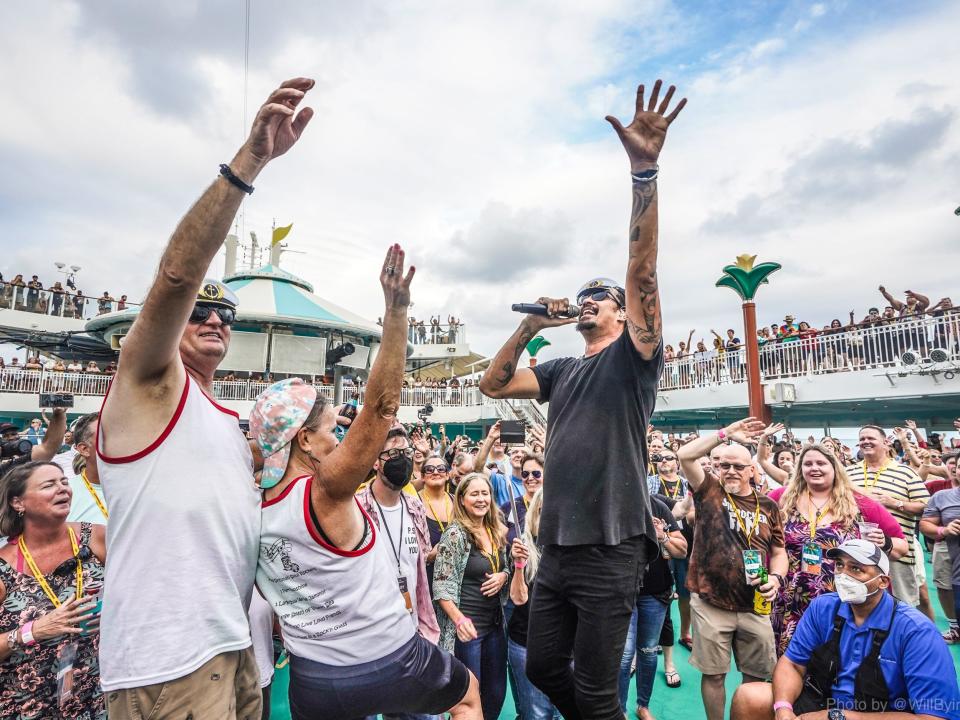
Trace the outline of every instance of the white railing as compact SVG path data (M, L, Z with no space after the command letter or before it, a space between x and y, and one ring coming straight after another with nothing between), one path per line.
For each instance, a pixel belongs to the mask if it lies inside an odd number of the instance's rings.
M107 298L81 295L66 288L58 290L29 288L21 285L14 285L9 282L0 282L0 310L7 309L46 315L79 319L88 319L98 315L137 306L139 304L111 297Z
M848 371L903 366L902 357L907 351L914 351L920 362L936 349L942 350L951 361L960 360L960 315L897 321L878 327L858 327L829 333L821 332L808 337L768 342L760 347L760 369L763 380ZM745 351L741 349L718 354L713 351L695 353L666 363L659 389L665 391L746 382Z
M466 343L466 334L463 323L434 325L418 323L414 325L408 325L408 341L413 344L420 345L438 344L443 345Z
M88 396L104 396L112 376L98 373L69 373L60 371L38 370L5 367L0 373L0 392L36 394L43 392L63 392Z

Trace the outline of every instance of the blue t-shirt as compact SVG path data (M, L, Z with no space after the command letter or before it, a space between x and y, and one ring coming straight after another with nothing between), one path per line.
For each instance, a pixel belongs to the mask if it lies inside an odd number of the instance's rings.
M927 714L952 720L960 720L960 691L951 655L936 626L916 609L899 602L890 633L881 649L879 661L889 692L891 710ZM802 617L785 653L787 658L798 665L807 665L815 648L827 642L833 631L833 620L840 605L839 613L845 620L840 639L840 670L831 697L840 706L853 710L855 676L860 664L869 654L873 631L887 629L895 599L887 593L862 626L856 627L849 604L841 604L836 593L827 593L814 599Z
M509 487L506 479L504 475L500 473L492 473L490 477L490 481L493 488L495 502L499 507L511 500ZM514 496L519 498L525 495L525 490L521 479L511 474L511 481L514 487Z

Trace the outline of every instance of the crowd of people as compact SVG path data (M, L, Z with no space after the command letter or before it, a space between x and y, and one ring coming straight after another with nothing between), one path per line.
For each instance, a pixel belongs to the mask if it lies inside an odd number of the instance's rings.
M84 318L88 303L96 305L98 315L124 310L131 304L125 294L116 299L107 290L100 296L87 296L77 288L71 274L66 281L66 286L60 281L56 281L46 289L37 275L31 276L30 280L24 280L23 274L17 274L10 280L5 280L0 272L0 309L8 309L80 319Z
M882 285L880 290L889 304L882 309L873 306L859 321L851 310L847 322L835 318L820 329L788 313L781 322L757 328L757 339L760 351L760 369L764 377L790 376L805 373L824 373L893 366L907 350L924 356L937 347L953 357L960 349L960 309L946 296L933 305L927 296L908 290L902 301L893 297ZM675 386L688 387L727 381L738 382L744 379L746 359L743 342L734 329L727 329L724 337L712 329L710 342L702 338L693 345L694 329L674 347L669 344L664 348L665 375Z
M408 341L413 344L455 344L458 340L458 332L463 326L463 321L449 314L446 325L441 324L441 316L431 316L429 321L418 320L412 316L408 318L408 329L407 333ZM382 326L382 318L378 318L377 324Z
M639 719L648 720L660 646L669 688L680 686L669 606L679 602L680 644L691 652L708 720L723 718L731 655L744 678L732 700L732 718L839 719L960 718L960 690L947 642L956 642L960 575L960 496L956 460L910 422L896 433L905 464L882 427L863 426L855 451L831 439L800 441L751 417L708 433L666 438L648 425L665 356L657 278L657 163L666 133L687 100L668 110L675 88L638 88L635 119L627 126L609 117L630 161L633 198L627 283L596 277L578 291L576 318L565 299L541 298L547 315L525 315L478 384L492 398L536 398L550 402L549 423L508 444L506 428L495 422L480 445L398 422L409 329L410 288L416 272L397 243L388 248L379 275L384 301L382 344L365 385L364 409L330 404L314 385L293 377L273 383L258 396L244 436L238 415L216 402L213 381L229 345L238 299L226 285L203 278L246 194L267 164L293 147L313 115L299 104L315 82L300 77L281 84L260 108L246 142L180 222L169 241L145 304L129 334L102 410L79 418L65 451L66 413L55 408L41 441L0 464L0 671L0 716L37 718L257 718L269 716L275 623L289 659L289 701L292 718L499 718L509 686L521 717L619 720L625 715L631 668L635 668ZM585 353L520 369L516 363L530 339L546 329L576 323ZM942 546L935 558L935 586L952 624L945 638L923 612L922 535Z

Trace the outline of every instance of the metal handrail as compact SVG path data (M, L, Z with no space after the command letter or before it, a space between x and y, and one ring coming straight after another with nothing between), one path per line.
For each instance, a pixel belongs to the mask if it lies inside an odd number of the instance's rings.
M0 282L0 310L7 309L52 316L79 319L89 319L105 313L121 310L119 298L113 298L108 302L101 297L78 295L63 287L63 292L55 292L50 289L34 289L8 282ZM124 307L138 307L140 304L126 300Z
M919 319L899 320L877 327L859 327L828 333L820 331L808 337L768 342L761 346L759 354L761 375L764 380L807 376L856 370L903 366L903 356L909 350L917 355L917 362L923 361L935 349L943 350L951 361L960 358L960 314L952 316L924 317ZM658 390L663 391L742 383L746 382L745 350L697 352L666 362Z

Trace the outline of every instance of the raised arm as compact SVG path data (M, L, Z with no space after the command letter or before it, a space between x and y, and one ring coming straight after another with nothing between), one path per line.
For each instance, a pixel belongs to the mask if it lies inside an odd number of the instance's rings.
M220 174L182 219L173 234L161 258L157 275L134 325L125 340L117 380L145 384L169 374L174 366L179 377L178 345L207 269L222 244L245 194ZM296 108L315 81L304 78L296 78L285 82L269 96L258 112L247 140L230 162L231 171L242 181L251 185L268 162L289 150L297 141L314 112L308 107L295 114Z
M930 305L930 300L928 296L909 290L904 293L908 296L914 297L917 301L917 311L921 313L925 311Z
M312 501L319 518L329 513L325 498L341 502L349 502L359 486L366 478L383 448L388 432L396 420L400 405L400 395L406 359L406 344L407 312L410 302L410 287L415 271L414 266L404 275L404 252L400 246L395 244L387 252L380 275L385 301L380 350L370 372L365 391L365 402L342 443L335 448L323 465L323 473L313 485Z
M890 305L899 313L904 304L900 301L893 297L886 289L882 284L878 289Z
M612 115L606 118L615 129L628 155L633 183L633 202L629 230L629 247L627 275L625 287L626 295L627 326L634 344L643 358L650 359L660 345L662 333L662 318L657 275L658 227L657 162L665 140L667 130L687 102L684 97L669 115L664 115L676 88L670 85L661 103L657 105L662 82L657 79L645 110L644 103L644 85L638 87L634 119L626 128Z
M526 315L518 328L499 351L486 370L479 383L480 390L485 396L496 398L537 399L540 395L540 387L534 372L528 368L517 369L517 365L522 352L531 339L544 329L577 322L577 318L569 318L562 315L569 307L569 301L565 299L556 299L541 297L536 302L547 306L548 316Z
M497 420L491 427L474 460L474 472L484 473L487 459L494 443L498 441L500 437L501 421Z
M757 461L768 475L781 485L785 485L789 478L789 474L775 465L772 461L771 455L772 455L769 442L772 437L785 428L782 423L768 425L762 433L759 439L757 455Z
M64 408L53 408L52 417L48 418L44 412L43 417L48 425L43 440L31 449L31 460L48 462L57 454L62 444L66 429L66 412Z
M702 457L707 455L716 447L728 439L746 445L753 443L765 429L763 423L755 418L749 417L730 424L722 430L723 440L720 432L712 433L694 439L682 446L677 454L682 469L690 487L694 491L698 490L705 478L704 472L698 461Z

